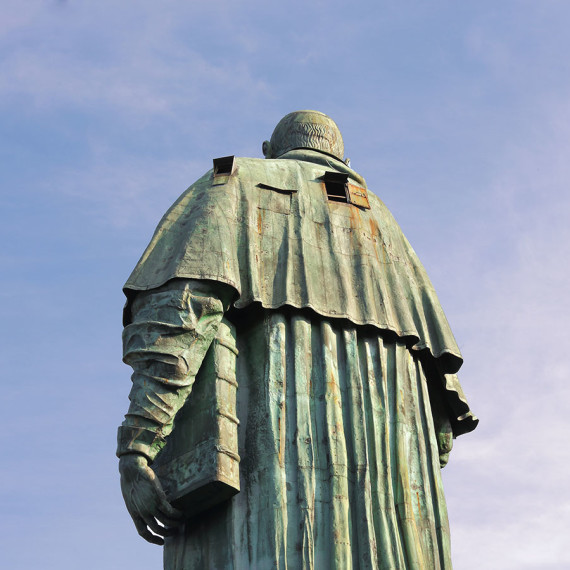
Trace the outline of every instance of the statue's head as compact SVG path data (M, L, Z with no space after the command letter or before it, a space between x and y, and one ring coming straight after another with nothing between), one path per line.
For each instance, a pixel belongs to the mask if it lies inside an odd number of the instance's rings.
M274 130L270 141L265 141L262 148L265 158L276 158L291 150L298 149L312 149L332 156L343 161L344 149L343 140L339 129L335 122L325 114L317 111L303 110L290 113L280 120Z

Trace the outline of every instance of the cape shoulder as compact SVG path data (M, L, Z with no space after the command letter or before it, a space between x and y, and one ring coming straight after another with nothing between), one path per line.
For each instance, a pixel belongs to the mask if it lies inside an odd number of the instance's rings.
M413 249L383 202L367 189L364 179L338 161L319 158L317 162L297 159L294 152L291 158L268 160L236 157L229 175L217 176L210 170L185 191L162 218L149 245L125 285L128 299L137 291L157 288L173 278L206 279L230 285L236 292L235 308L239 309L255 302L270 310L285 306L308 308L325 317L344 318L358 325L369 325L404 338L412 350L431 352L446 378L449 390L456 394L456 414L468 414L468 409L454 374L462 364L461 355L432 285ZM328 194L327 177L345 181L367 195L369 207L358 206Z
M342 171L336 164L323 164L297 160L238 158L235 162L235 172L219 182L211 170L184 192L163 217L142 257L125 285L125 292L157 288L173 278L209 279L230 285L236 292L235 307L240 308L257 301L267 308L277 308L284 305L310 308L323 316L345 318L357 324L368 324L414 340L415 349L429 348L437 358L445 353L454 357L459 368L461 357L430 281L415 253L385 205L372 192L367 192L370 209L328 199L323 177L326 173ZM366 190L365 181L351 170L345 169L351 181Z

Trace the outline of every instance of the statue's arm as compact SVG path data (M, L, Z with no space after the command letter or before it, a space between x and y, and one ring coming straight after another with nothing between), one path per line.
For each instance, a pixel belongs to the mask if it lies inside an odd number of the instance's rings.
M446 466L449 460L449 456L453 446L453 431L448 410L444 402L443 389L438 385L429 390L432 417L438 449L440 467L442 468Z
M190 393L194 380L207 351L215 336L232 293L226 287L212 282L188 280L174 280L160 288L137 294L131 308L132 321L125 329L123 335L124 361L133 368L129 410L119 430L117 455L120 459L121 487L127 507L140 535L151 543L162 544L162 537L172 533L172 529L163 528L176 526L181 514L170 506L151 465L172 429L174 417Z

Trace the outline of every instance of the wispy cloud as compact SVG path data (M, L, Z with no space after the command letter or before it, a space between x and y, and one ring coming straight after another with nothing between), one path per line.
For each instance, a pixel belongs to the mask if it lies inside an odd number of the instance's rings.
M29 10L26 16L16 17L13 9L4 41L0 43L3 72L0 82L0 101L6 103L22 97L38 108L69 106L86 111L117 111L128 116L134 113L139 119L149 114L165 115L198 105L202 107L222 102L230 96L235 101L256 99L265 95L268 88L243 59L236 63L233 57L225 58L216 57L215 47L189 36L184 36L181 31L185 18L189 24L201 14L187 8L177 17L167 9L158 13L141 3L128 19L125 6L118 8L119 18L115 20L108 15L117 13L117 5L103 1L96 6L72 6L64 10L35 6L35 11ZM231 34L228 43L236 42L239 52L252 47L240 34ZM190 24L188 34L196 32ZM222 27L223 17L217 22ZM212 13L212 27L215 20Z
M152 227L158 223L160 216L188 186L208 169L211 165L199 160L165 159L140 158L125 156L118 162L110 153L102 152L91 158L89 163L76 168L61 171L58 178L50 181L51 192L56 190L90 211L91 221L103 225L110 225L117 228Z
M101 440L101 409L110 409L119 418L128 389L110 363L119 363L120 284L164 211L183 190L210 166L212 157L232 153L259 156L259 147L282 113L301 107L323 108L341 124L353 163L394 211L433 279L466 360L460 376L481 427L458 440L444 476L450 513L455 567L462 570L570 567L565 545L570 518L566 489L570 362L564 345L569 308L570 199L567 187L570 176L570 91L567 24L570 5L556 0L461 3L439 0L425 7L367 2L347 8L340 0L278 3L259 0L192 2L174 0L158 5L155 0L75 2L5 0L0 23L0 108L12 130L1 150L8 170L10 217L3 226L12 246L5 255L5 347L15 363L6 372L15 405L4 413L9 426L22 421L21 401L49 415L45 403L53 393L61 453L64 445L82 449L89 440L90 462L111 453L112 442L96 456L92 442ZM71 508L38 492L38 505L64 521L74 520ZM13 528L12 557L19 562L28 520L21 517ZM92 434L65 429L70 411L92 420ZM26 449L26 436L41 429L31 416L29 426L10 440L13 450ZM124 560L142 551L118 534L110 556L121 548ZM84 502L91 518L109 492L99 489ZM14 476L9 487L26 495L29 476ZM45 546L67 561L69 540ZM77 550L93 547L92 533L74 536ZM45 487L62 485L55 467L46 470ZM31 568L43 563L43 552L26 552ZM125 512L124 533L136 540ZM107 510L92 524L108 524ZM136 563L153 565L142 553ZM100 348L114 335L113 348ZM90 381L78 377L91 368Z
M493 220L486 228L487 235L481 241L475 236L461 252L464 259L462 281L467 291L471 308L449 316L460 323L466 361L464 377L476 412L481 416L481 426L471 439L460 440L456 447L454 477L467 477L477 485L470 493L452 484L448 497L452 512L459 513L453 522L456 564L462 568L493 568L500 552L501 568L563 568L570 564L570 557L566 548L566 529L570 527L570 504L564 498L569 462L562 452L570 435L570 359L564 348L570 304L568 293L570 270L566 262L570 255L570 196L567 192L570 168L566 158L570 149L570 131L567 121L553 120L567 115L565 102L552 107L549 100L540 110L541 120L536 126L537 138L514 141L503 157L504 170L482 198L489 201ZM508 240L498 257L489 261L484 255L489 238L498 242ZM474 544L484 544L486 548L474 549Z

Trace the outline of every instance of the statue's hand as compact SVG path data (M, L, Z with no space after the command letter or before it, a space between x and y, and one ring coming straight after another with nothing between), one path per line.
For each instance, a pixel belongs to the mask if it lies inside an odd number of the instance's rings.
M451 431L442 431L437 434L438 445L440 466L442 468L446 466L449 460L449 456L453 446L453 435Z
M178 533L177 527L182 523L182 513L171 506L153 470L149 467L146 457L138 454L128 454L120 457L119 466L121 478L121 490L128 510L140 535L149 542L160 545L164 544L163 537Z

